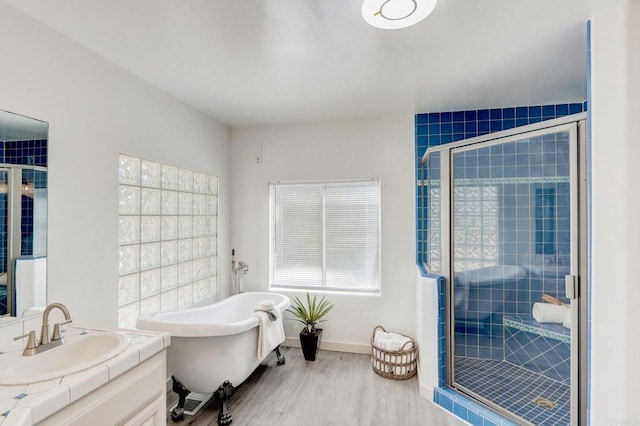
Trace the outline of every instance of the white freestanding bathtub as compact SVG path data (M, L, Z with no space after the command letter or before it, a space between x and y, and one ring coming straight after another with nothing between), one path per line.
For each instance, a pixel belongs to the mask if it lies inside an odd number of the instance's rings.
M169 332L171 336L171 343L167 355L168 372L174 379L174 390L180 395L180 391L176 389L176 381L186 392L185 397L190 392L209 394L219 391L224 383L228 382L234 386L240 385L257 367L261 361L257 355L259 319L252 315L259 301L272 300L282 319L283 312L290 306L290 299L286 296L274 293L262 292L248 292L235 295L210 305L180 310L153 313L140 317L137 322L137 329ZM182 413L178 413L179 419Z
M456 273L455 300L455 319L467 322L483 322L493 314L502 312L505 300L503 290L515 289L517 282L526 276L526 269L516 265L496 265L463 272Z

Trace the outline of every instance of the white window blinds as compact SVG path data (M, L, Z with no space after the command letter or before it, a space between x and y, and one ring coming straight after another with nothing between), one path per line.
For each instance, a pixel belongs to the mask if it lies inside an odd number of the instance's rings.
M270 254L271 268L271 285L277 287L314 288L353 291L379 291L380 274L379 269L380 225L380 193L378 181L361 181L309 183L274 183L270 185L271 216Z

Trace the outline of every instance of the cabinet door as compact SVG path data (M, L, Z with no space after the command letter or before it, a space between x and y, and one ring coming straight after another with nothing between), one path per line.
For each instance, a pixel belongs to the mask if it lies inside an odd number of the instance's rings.
M74 402L60 411L43 420L41 424L54 426L119 425L128 424L143 425L165 425L166 419L162 414L154 424L151 413L155 410L164 414L166 395L166 350L159 353ZM146 417L141 413L149 413Z
M136 415L124 424L126 426L157 426L166 424L166 407L165 398L159 397L143 409Z

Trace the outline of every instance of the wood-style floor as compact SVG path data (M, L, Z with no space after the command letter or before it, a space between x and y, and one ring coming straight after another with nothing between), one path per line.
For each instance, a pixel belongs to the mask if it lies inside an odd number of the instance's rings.
M396 381L380 377L371 370L369 355L325 351L321 351L315 362L305 361L300 348L283 348L287 364L277 367L275 355L271 353L252 375L238 388L227 405L233 417L233 425L242 426L338 426L367 426L371 425L390 426L410 426L417 425L440 426L457 426L467 424L419 396L417 378L403 381ZM192 425L196 426L217 425L218 404L212 399L193 416L187 416L179 422L172 422L168 413L167 425ZM170 391L167 395L168 408L173 407L177 400L176 394Z

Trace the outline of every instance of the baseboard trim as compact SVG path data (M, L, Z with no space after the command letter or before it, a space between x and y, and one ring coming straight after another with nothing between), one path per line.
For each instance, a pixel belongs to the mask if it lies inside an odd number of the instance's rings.
M371 354L371 346L367 344L360 344L341 342L321 340L321 344L320 349L329 351L366 354ZM300 342L298 338L287 338L283 344L284 346L295 347L300 347Z
M421 385L419 385L419 395L423 398L427 400L432 402L435 401L435 393L433 388L427 386Z

